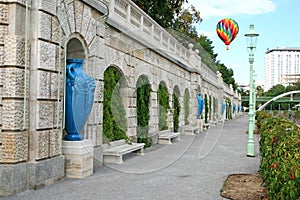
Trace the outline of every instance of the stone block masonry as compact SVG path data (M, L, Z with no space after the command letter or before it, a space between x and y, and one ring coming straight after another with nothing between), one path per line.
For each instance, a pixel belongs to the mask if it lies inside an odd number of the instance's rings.
M184 112L183 97L185 90L189 92L189 107L190 113L188 117L190 124L197 124L197 105L196 94L200 91L214 99L221 99L227 97L238 104L240 97L229 88L223 81L220 75L215 73L202 63L197 51L193 51L192 45L188 50L133 3L129 0L115 0L105 1L109 9L109 17L105 5L96 0L67 0L63 1L49 0L28 1L29 21L25 18L26 0L0 0L0 196L10 195L28 189L35 189L50 184L65 177L82 178L92 174L94 165L101 166L103 162L103 127L104 73L108 67L115 67L125 79L122 85L122 100L126 111L127 125L127 136L136 139L137 135L137 108L136 85L139 77L143 76L147 77L151 86L149 131L148 138L157 143L158 136L150 133L158 132L159 110L157 91L160 83L166 84L170 98L169 104L172 111L172 95L174 88L178 89L180 94L179 99L181 107L179 119L179 126L184 125ZM71 153L72 146L64 142L64 111L65 61L69 58L79 58L85 60L84 69L89 76L93 76L96 84L96 88L93 107L87 123L82 134L89 144L84 143ZM173 112L169 111L167 115L167 121L169 129L173 129ZM221 110L220 100L216 109L212 109L212 116L221 116L216 112ZM30 28L27 48L25 48L25 36L26 27ZM25 50L28 49L29 61L27 66L25 62Z

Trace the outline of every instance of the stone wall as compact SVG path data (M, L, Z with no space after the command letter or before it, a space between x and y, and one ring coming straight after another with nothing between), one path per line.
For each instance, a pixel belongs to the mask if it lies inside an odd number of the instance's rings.
M199 92L219 101L210 118L214 120L220 118L221 104L221 99L228 97L239 104L240 98L223 81L220 74L216 74L202 63L197 50L193 51L191 45L188 50L180 44L166 31L129 0L110 0L107 5L95 0L42 0L28 1L29 19L26 23L26 0L0 0L0 129L0 195L9 195L30 188L35 188L52 183L64 177L64 170L65 162L62 153L62 142L64 135L64 87L66 58L79 58L85 60L84 70L90 76L94 76L96 87L93 107L83 133L85 139L91 139L97 159L101 166L102 160L101 152L102 141L104 73L107 68L112 66L116 68L123 74L125 79L122 91L123 101L126 108L126 117L128 121L128 136L136 138L137 119L136 114L136 84L139 76L147 76L151 85L151 92L149 134L158 131L158 106L157 92L159 84L165 82L170 96L170 107L172 107L172 94L175 87L179 89L181 110L179 118L179 126L185 125L183 100L185 90L189 90L190 98L190 113L189 120L191 124L197 124L197 93ZM25 60L25 30L29 30L28 51L29 61ZM17 176L22 177L19 182L8 181L3 179L3 174L8 174L10 180ZM173 114L169 112L167 121L169 129L173 129ZM110 15L106 16L108 7Z

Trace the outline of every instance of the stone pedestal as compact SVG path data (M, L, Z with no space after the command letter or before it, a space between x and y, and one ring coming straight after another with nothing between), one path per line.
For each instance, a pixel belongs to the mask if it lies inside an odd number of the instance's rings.
M202 132L203 130L203 120L201 119L197 119L198 127L199 128L198 133Z
M65 165L66 177L69 178L83 178L88 176L92 174L93 172L93 145L91 140L85 140L81 141L63 141L62 143L63 149L62 149L64 157L65 157Z

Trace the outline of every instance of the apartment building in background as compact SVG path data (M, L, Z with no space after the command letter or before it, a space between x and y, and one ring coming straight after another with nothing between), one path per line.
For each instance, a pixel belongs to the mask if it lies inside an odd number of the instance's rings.
M281 84L285 86L293 84L300 81L300 48L281 47L283 48L278 47L274 49L268 49L265 54L265 60L264 83L264 91L268 91L273 85Z

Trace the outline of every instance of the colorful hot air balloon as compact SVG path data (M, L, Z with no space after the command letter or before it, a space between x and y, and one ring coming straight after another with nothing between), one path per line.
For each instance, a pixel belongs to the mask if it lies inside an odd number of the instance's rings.
M237 22L232 19L228 18L227 18L220 20L217 25L216 30L216 31L219 37L227 46L227 50L229 49L228 45L235 39L238 33L239 29Z

